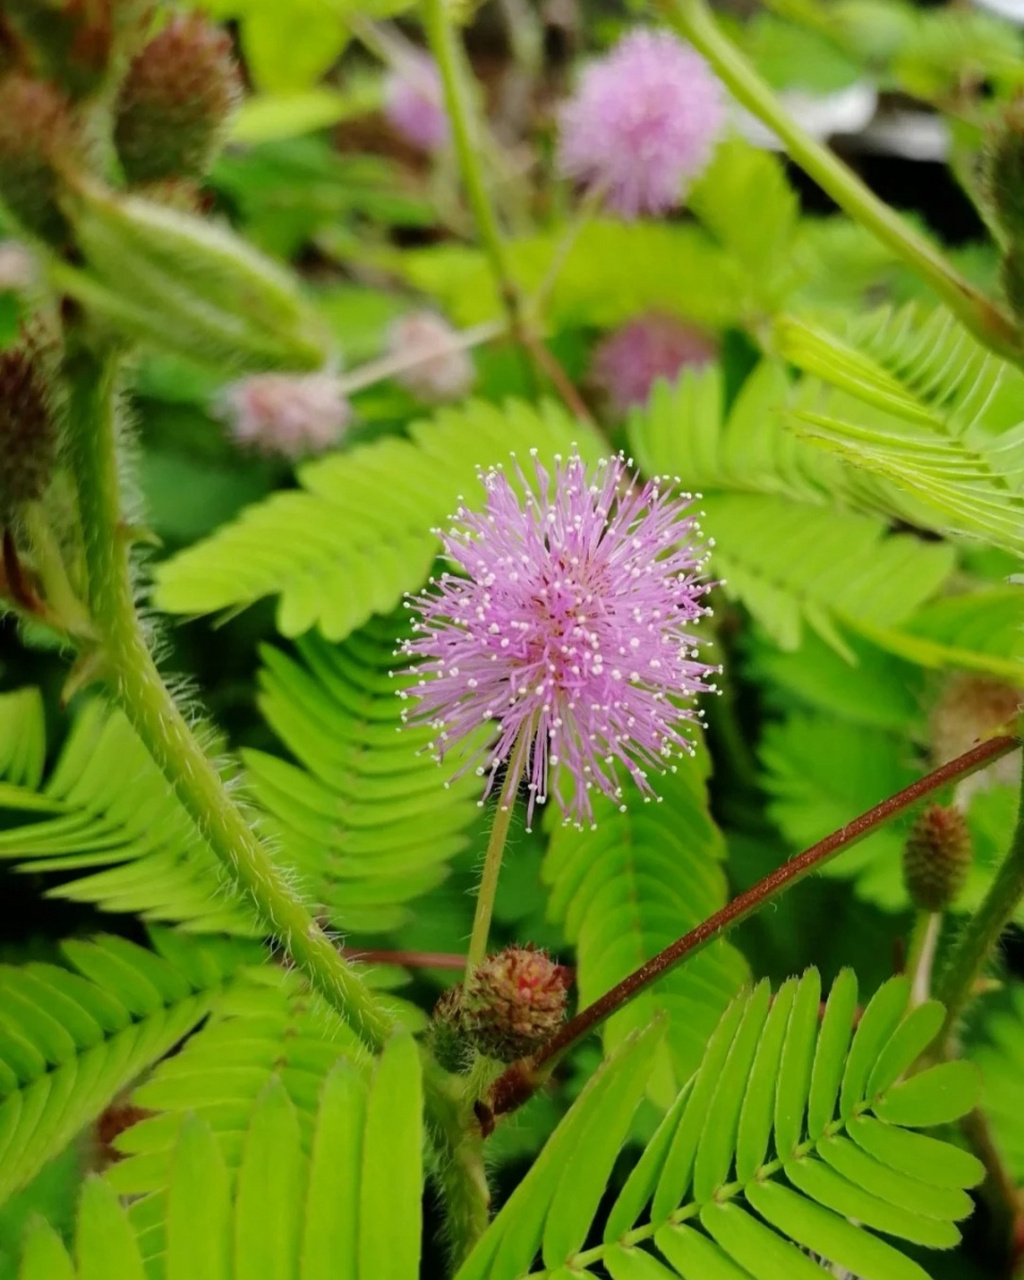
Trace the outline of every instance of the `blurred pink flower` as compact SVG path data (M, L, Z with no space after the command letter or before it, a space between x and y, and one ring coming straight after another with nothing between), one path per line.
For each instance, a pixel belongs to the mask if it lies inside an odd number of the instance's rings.
M429 311L419 311L406 314L395 321L391 327L388 339L389 354L397 358L418 358L417 362L395 374L396 380L413 395L426 402L435 402L458 399L466 395L474 382L475 368L472 359L466 350L458 345L459 335L443 318Z
M575 452L550 474L534 459L531 477L514 465L515 487L500 468L482 474L487 503L479 515L461 507L442 543L459 573L445 572L409 604L419 615L404 652L415 657L419 683L402 695L420 699L414 715L439 729L435 746L440 756L484 722L497 721L496 740L486 753L487 795L500 765L508 766L500 803L510 804L523 777L529 786L528 819L549 794L549 769L562 765L568 786L566 809L575 821L592 820L592 788L621 801L617 764L623 766L644 793L653 794L647 771L664 769L674 753L693 749L681 728L698 714L680 703L707 689L712 668L698 660L691 626L708 611L701 601L709 586L700 578L707 556L686 497L670 496L659 479L634 484L627 461L618 455L589 471Z
M634 406L646 404L653 386L658 379L676 380L685 367L701 367L715 360L718 351L713 341L699 331L668 315L652 313L631 321L606 337L595 347L590 376L606 393L615 413L622 415Z
M340 394L338 376L325 372L306 375L292 375L273 373L253 375L232 383L222 391L217 407L237 444L269 456L280 455L292 460L326 451L339 442L351 420L351 409L347 400Z
M447 147L450 137L450 127L444 104L442 83L435 61L425 53L414 51L405 58L401 67L390 72L385 81L385 115L391 125L409 144L426 153L432 153Z
M702 57L668 32L637 30L625 36L613 50L584 69L576 93L561 109L558 161L563 174L591 188L604 191L607 205L625 218L665 212L682 202L685 187L706 167L726 118L722 87Z

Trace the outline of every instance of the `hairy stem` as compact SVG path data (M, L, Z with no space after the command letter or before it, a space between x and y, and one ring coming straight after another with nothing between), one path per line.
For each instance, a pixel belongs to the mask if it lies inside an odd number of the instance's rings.
M511 1065L493 1085L488 1099L491 1114L482 1117L485 1128L493 1122L493 1117L519 1108L542 1084L560 1058L623 1006L686 959L694 955L842 851L934 791L981 768L1020 745L1018 737L1003 735L987 740L870 809L773 872L632 973L561 1027L552 1039L533 1055Z
M185 809L197 824L233 884L250 899L262 923L314 985L371 1048L379 1048L391 1030L392 1021L355 970L320 929L227 792L220 775L200 745L156 669L134 603L128 541L121 517L116 430L117 360L82 353L71 364L71 437L88 576L88 600L101 654L112 681L118 703Z
M512 332L517 336L522 333L522 310L520 294L512 273L510 260L485 177L479 127L472 99L472 80L464 49L452 23L448 0L424 0L423 17L427 37L441 76L454 145L467 195L485 253L489 261Z
M824 146L809 136L787 113L770 88L718 27L704 0L660 0L668 22L687 38L705 57L738 102L776 134L793 160L849 215L907 263L933 288L960 320L981 342L1003 357L1021 363L1024 358L1024 344L1014 322L991 301L965 280L936 248L866 186L846 165Z
M514 797L501 794L485 855L484 865L478 893L470 942L466 963L467 975L486 958L488 938L505 846L511 821Z
M425 1117L435 1161L434 1175L443 1202L446 1237L455 1271L487 1228L490 1218L490 1195L485 1172L482 1134L474 1121L471 1103L461 1080L444 1074L433 1060L428 1058L424 1063L426 1095Z
M956 1026L968 1003L976 983L1013 914L1024 895L1024 779L1016 824L1009 850L985 897L965 928L943 971L936 996L946 1005L946 1016L939 1042L942 1046L948 1046L954 1034Z

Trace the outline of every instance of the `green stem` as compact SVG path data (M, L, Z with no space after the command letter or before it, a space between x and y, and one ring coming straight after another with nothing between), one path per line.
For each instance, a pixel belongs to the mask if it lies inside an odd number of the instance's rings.
M511 263L485 177L482 151L479 144L480 129L474 110L471 89L472 78L464 50L451 21L449 0L424 0L424 24L429 43L441 76L454 145L467 195L485 253L489 261L513 334L518 335L522 332L522 310L520 294L511 269Z
M942 922L942 913L919 911L916 915L910 938L906 970L911 982L911 1003L913 1007L926 1002L930 996L933 968Z
M848 214L919 273L966 326L984 344L1002 356L1020 363L1023 355L1021 337L1014 322L993 303L963 278L936 248L876 195L826 147L809 136L785 111L776 96L716 24L704 0L660 0L668 21L702 53L737 101L777 135L793 160Z
M93 630L88 611L71 586L61 549L41 503L33 502L24 507L23 518L31 543L34 563L46 604L64 630L79 638L91 638Z
M467 961L467 975L486 958L489 933L505 846L511 822L514 796L508 796L503 793L500 799L486 850L483 870L476 905Z
M948 1047L960 1018L970 1000L974 988L1000 937L1024 895L1024 777L1016 824L1009 850L985 897L965 928L943 972L937 995L946 1007L946 1016L939 1044Z
M229 879L251 899L261 921L313 984L372 1049L380 1048L393 1023L364 982L313 919L225 789L223 781L161 679L151 655L134 604L128 541L121 520L116 431L117 359L81 354L70 364L71 398L70 432L86 558L89 604L101 651L114 684L117 700L174 792L202 832Z
M445 1075L431 1058L424 1058L425 1117L435 1160L435 1177L444 1207L444 1230L455 1271L490 1224L490 1197L484 1161L484 1141L472 1110L472 1096L465 1090L463 1078Z

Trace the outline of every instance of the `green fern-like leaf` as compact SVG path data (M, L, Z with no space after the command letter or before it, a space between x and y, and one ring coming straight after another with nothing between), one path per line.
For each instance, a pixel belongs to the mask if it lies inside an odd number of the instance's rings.
M298 975L277 967L264 966L248 970L217 1001L206 1024L175 1057L165 1060L131 1098L134 1104L151 1114L122 1133L115 1143L124 1156L106 1175L115 1189L132 1200L130 1212L144 1257L156 1267L167 1250L176 1147L189 1118L195 1116L209 1128L232 1181L246 1160L247 1142L265 1095L278 1088L295 1112L299 1147L307 1157L315 1147L317 1106L329 1076L343 1064L363 1081L370 1079L375 1065L353 1034L318 996L312 995ZM394 998L394 1010L409 1027L420 1028L424 1018L415 1008ZM387 973L367 975L378 986Z
M186 1116L171 1148L162 1251L150 1254L151 1234L138 1204L126 1211L111 1181L95 1177L85 1185L78 1213L75 1263L51 1228L38 1226L27 1239L20 1280L141 1280L147 1275L169 1280L363 1280L415 1280L419 1274L422 1186L420 1065L417 1047L407 1034L390 1040L374 1070L360 1070L342 1057L313 1086L308 1107L297 1105L281 1077L271 1076L254 1103L234 1166L226 1158L214 1129L200 1116Z
M894 314L888 311L853 324L845 340L793 320L781 321L777 330L781 353L811 376L793 410L801 428L852 464L883 477L907 493L912 507L894 511L941 530L977 535L1020 555L1024 547L1024 373L993 357L942 310L927 314L912 307Z
M64 943L67 968L45 963L0 967L0 1202L16 1191L106 1108L116 1095L193 1029L208 1013L215 997L241 962L253 952L244 944L193 943L185 949L163 934L154 936L162 955L112 936Z
M283 635L296 636L317 625L329 639L342 639L377 613L388 613L398 606L404 592L421 585L440 546L433 529L448 518L464 494L468 506L480 502L483 492L475 472L478 465L508 463L510 451L524 455L534 447L545 460L577 443L582 456L591 461L605 452L595 432L550 403L538 408L514 401L502 407L475 401L411 426L409 439L389 438L313 462L300 469L301 490L273 494L208 540L190 548L157 569L156 604L171 613L198 614L245 607L266 595L279 595L278 625Z
M314 633L299 642L301 665L274 649L265 649L259 703L263 716L304 768L254 750L243 755L257 798L271 815L282 857L298 870L308 894L325 910L332 926L361 933L396 929L407 916L403 903L429 890L444 877L446 863L467 844L467 831L479 818L480 781L472 770L452 780L460 761L453 757L441 769L426 751L433 732L427 727L401 728L400 686L410 684L389 674L405 662L394 655L399 639L409 628L404 618L373 621L341 646L333 646ZM484 726L476 741L482 744L488 733Z
M595 801L596 830L582 832L568 826L554 829L542 874L551 887L548 914L563 925L568 940L576 946L578 991L581 1005L589 1004L680 935L725 904L728 889L721 866L725 845L707 810L703 769L696 760L685 758L657 784L665 803L645 805L634 789L622 811L608 800ZM653 1097L666 1102L697 1065L705 1042L722 1011L746 977L746 965L735 948L723 942L707 950L619 1012L603 1028L605 1049L617 1047L630 1031L647 1025L660 1011L667 1016L667 1032L648 1085Z
M713 540L712 569L727 594L743 603L782 649L798 648L806 624L848 657L851 651L839 627L844 622L888 632L937 591L953 567L956 553L949 546L927 545L908 535L886 535L886 523L877 516L830 510L825 504L838 495L871 507L879 506L877 488L850 479L842 464L786 429L781 414L789 383L782 370L766 361L749 378L729 414L725 416L722 374L717 368L685 374L676 387L658 384L646 409L634 411L628 425L630 443L645 473L677 475L685 486L703 491L704 527Z
M948 1123L974 1106L978 1071L968 1062L952 1062L903 1078L940 1029L943 1011L935 1001L908 1010L909 982L893 978L875 994L854 1030L858 984L849 969L837 978L819 1027L820 978L814 969L786 983L773 999L766 982L736 998L713 1033L698 1071L676 1099L622 1189L603 1226L602 1243L586 1248L602 1194L644 1083L653 1063L658 1027L627 1041L586 1088L458 1275L458 1280L517 1280L602 1265L618 1280L661 1275L720 1280L821 1280L808 1250L871 1280L927 1280L925 1271L880 1236L948 1249L960 1238L955 1224L972 1210L966 1188L982 1180L983 1168L972 1156L914 1130Z
M0 700L0 748L4 741L21 744L0 759L0 808L23 816L0 830L0 859L18 860L20 871L63 873L69 877L47 892L54 896L94 904L109 912L136 912L149 921L172 921L201 932L255 933L249 911L229 897L214 857L198 829L170 791L165 780L123 715L94 700L81 710L57 762L44 784L41 778L45 739L42 702L36 690L24 690Z

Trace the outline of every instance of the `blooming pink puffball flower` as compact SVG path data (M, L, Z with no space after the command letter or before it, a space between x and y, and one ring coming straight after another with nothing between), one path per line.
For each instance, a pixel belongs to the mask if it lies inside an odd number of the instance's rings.
M620 455L589 469L575 452L549 472L534 457L532 465L482 473L486 504L479 514L460 507L442 542L457 572L444 572L409 604L418 617L404 651L413 657L417 683L402 695L419 699L413 717L436 727L435 749L441 757L488 721L498 724L493 740L478 763L491 791L500 765L507 767L500 803L510 804L524 779L529 793L527 821L549 794L549 771L560 766L566 785L558 788L569 819L592 822L591 792L596 789L622 803L620 766L647 796L654 793L647 773L665 769L675 754L692 749L683 728L699 714L685 704L706 689L713 668L699 661L692 626L708 610L702 601L709 586L700 578L708 554L690 510L690 495L673 496L663 480L638 481Z
M404 57L401 65L388 74L385 84L385 116L394 129L412 146L429 155L444 149L450 141L450 126L444 103L442 83L436 63L427 55L416 50Z
M686 367L700 368L716 359L716 345L704 334L668 315L653 313L632 320L602 340L595 349L591 369L591 377L606 393L612 409L621 416L633 407L646 404L653 386L659 378L674 382Z
M625 218L664 213L681 203L687 186L705 169L727 118L723 89L706 62L691 48L667 32L637 30L624 37L608 54L584 68L575 95L561 108L558 162L562 174L604 194L607 206Z
M327 371L305 375L292 375L272 373L249 376L226 386L219 399L218 410L229 426L232 436L239 445L270 456L280 455L292 460L324 452L339 442L351 420L351 409L348 401L341 393L337 376Z
M443 318L430 311L418 311L402 316L392 324L388 337L389 354L399 360L407 359L414 362L396 372L396 380L413 395L427 403L458 399L466 395L474 382L475 367L467 351L459 345L459 335Z

